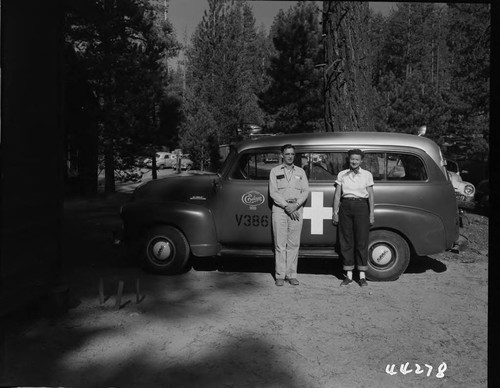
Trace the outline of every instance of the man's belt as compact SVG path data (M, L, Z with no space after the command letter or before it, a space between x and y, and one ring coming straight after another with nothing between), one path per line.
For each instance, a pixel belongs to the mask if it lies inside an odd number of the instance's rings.
M342 197L341 200L356 201L367 201L368 199L368 198L352 197Z

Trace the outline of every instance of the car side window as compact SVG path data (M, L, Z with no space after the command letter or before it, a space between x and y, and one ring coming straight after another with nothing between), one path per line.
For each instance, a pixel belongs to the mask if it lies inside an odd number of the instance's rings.
M335 180L339 172L347 168L348 169L347 152L320 152L316 153L307 153L303 159L306 162L302 164L302 167L305 171L308 178L311 182L318 181L331 181Z
M384 179L385 153L365 153L363 160L360 167L371 172L374 180L375 181Z
M279 152L259 152L257 153L248 153L240 155L235 167L231 174L231 179L246 180L268 180L271 169L281 163L281 156Z
M420 158L414 155L404 154L399 154L387 153L387 162L386 167L388 180L422 181L427 179L427 175L424 164Z

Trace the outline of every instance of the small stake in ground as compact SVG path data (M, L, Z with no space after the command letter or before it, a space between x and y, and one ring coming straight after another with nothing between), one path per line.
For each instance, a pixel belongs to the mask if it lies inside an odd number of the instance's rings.
M116 297L115 308L120 309L123 292L124 282L119 280L117 293Z
M140 280L138 279L136 279L136 304L138 304L144 300L146 296L144 295L141 296L140 293Z
M100 277L99 282L99 300L101 305L104 304L105 301L104 296L104 290L103 279L104 278Z

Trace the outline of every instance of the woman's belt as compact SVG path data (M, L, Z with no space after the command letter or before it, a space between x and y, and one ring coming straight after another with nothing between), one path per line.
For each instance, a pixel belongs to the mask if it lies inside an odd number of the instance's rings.
M367 201L368 199L368 198L352 197L342 197L341 200L344 201L342 200L355 201Z

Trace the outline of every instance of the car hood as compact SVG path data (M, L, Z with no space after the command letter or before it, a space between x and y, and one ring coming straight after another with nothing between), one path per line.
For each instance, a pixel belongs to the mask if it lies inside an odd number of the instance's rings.
M206 201L213 190L214 186L214 181L219 179L218 175L214 173L194 172L185 175L181 175L171 176L160 179L150 181L136 188L133 195L134 200L163 201L187 201L191 202Z
M462 177L456 173L449 171L448 172L449 176L451 181L454 188L457 189L461 188L467 185L470 185L474 187L475 186L471 183L466 181L463 181Z
M448 174L451 182L454 188L457 189L460 185L462 182L462 180L460 176L454 172L448 171Z

